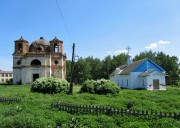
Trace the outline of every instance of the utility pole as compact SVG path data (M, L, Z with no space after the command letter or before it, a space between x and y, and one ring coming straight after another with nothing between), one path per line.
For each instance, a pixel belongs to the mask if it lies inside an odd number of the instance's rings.
M72 56L71 67L71 71L70 84L69 94L72 94L73 92L73 78L74 64L74 55L75 47L75 43L73 43L72 52Z

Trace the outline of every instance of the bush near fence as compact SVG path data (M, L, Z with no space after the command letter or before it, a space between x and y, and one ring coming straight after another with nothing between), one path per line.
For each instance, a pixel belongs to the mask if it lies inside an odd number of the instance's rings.
M79 113L90 114L98 114L115 115L124 115L141 116L156 116L161 118L164 117L178 119L180 119L180 113L174 113L168 112L170 113L164 112L159 112L151 110L151 111L146 110L142 110L126 109L122 109L124 108L118 109L110 107L106 107L92 106L82 105L78 105L62 103L61 103L56 102L52 104L52 107L57 109L61 111L66 111L73 114Z

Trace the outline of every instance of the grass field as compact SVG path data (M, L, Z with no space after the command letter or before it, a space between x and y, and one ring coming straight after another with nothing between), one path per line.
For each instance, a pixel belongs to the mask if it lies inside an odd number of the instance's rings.
M76 104L83 105L94 105L108 107L123 108L127 108L127 104L131 102L133 103L132 108L140 110L153 110L165 112L173 112L180 113L180 88L176 87L167 87L167 91L161 91L153 92L155 91L137 90L129 90L125 89L121 90L118 95L106 95L86 94L88 93L82 94L78 93L80 86L74 86L74 95L62 94L46 94L34 93L30 92L30 85L10 86L6 85L0 85L0 97L19 98L23 100L21 103L0 103L0 127L13 127L17 128L24 127L53 127L88 127L143 127L180 127L180 121L174 119L168 118L146 117L138 117L128 116L120 117L122 116L92 115L82 115L80 114L72 115L66 112L62 112L50 107L53 102L59 102Z

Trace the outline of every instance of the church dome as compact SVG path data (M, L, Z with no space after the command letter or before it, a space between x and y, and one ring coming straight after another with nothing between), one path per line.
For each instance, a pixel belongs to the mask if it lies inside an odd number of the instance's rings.
M44 37L39 37L41 38L37 40L32 43L34 45L50 45L49 41L45 40Z
M50 46L50 45L49 41L45 40L43 37L39 37L41 38L33 42L32 43L30 46L30 47L29 51L32 52L49 52Z

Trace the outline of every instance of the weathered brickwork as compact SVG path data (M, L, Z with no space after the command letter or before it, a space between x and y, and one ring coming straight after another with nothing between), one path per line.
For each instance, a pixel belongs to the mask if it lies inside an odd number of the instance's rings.
M21 37L20 39L14 41L15 43L15 47L13 55L13 83L15 84L22 83L24 84L33 82L36 79L42 77L54 77L64 79L66 78L66 55L63 51L63 41L59 40L56 36L53 40L49 41L45 40L42 36L40 39L33 42L29 45L29 42Z

